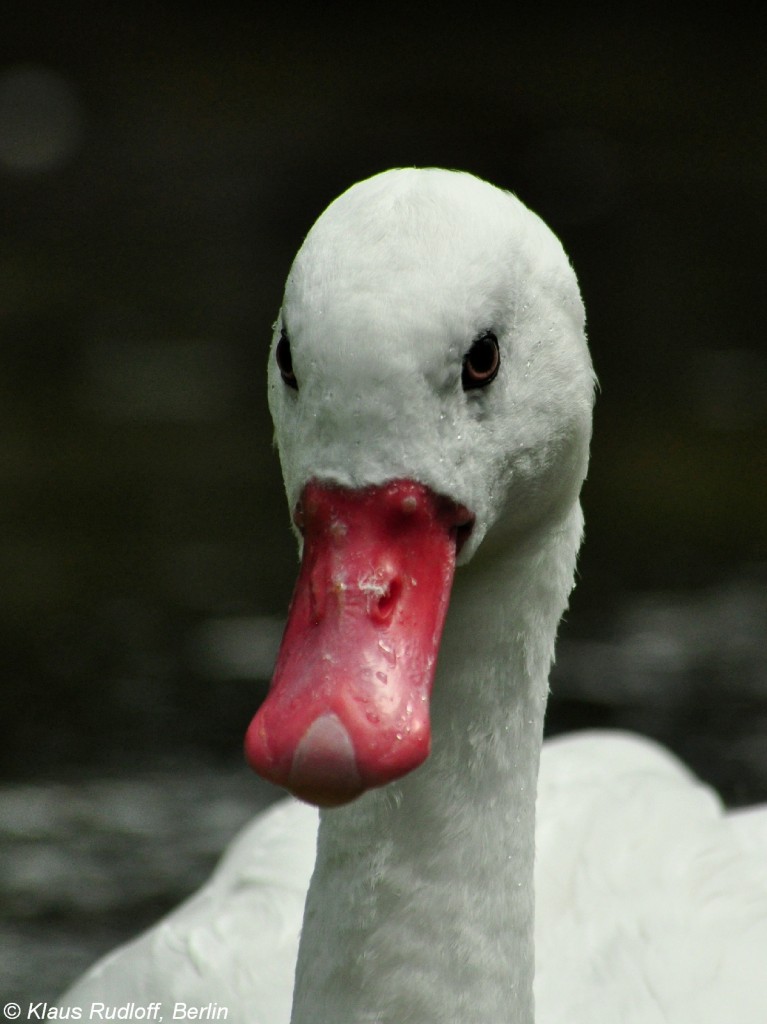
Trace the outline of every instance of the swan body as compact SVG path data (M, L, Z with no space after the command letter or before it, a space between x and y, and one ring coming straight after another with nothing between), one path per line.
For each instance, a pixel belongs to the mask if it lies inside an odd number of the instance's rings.
M764 884L767 812L764 808L724 813L717 796L656 744L625 733L580 733L546 742L543 749L539 774L536 850L536 958L535 1001L539 1020L551 1023L608 1019L619 1011L630 1024L669 1020L677 1024L729 1020L744 1024L762 1020L767 999L760 981L767 939L767 888ZM128 1002L203 1005L213 1002L231 1009L229 1020L266 1024L287 1024L290 1018L294 971L306 892L314 864L318 818L315 808L289 799L256 817L230 846L209 882L161 923L105 958L69 992L64 1005L87 1007L96 999L120 1005ZM640 837L641 843L626 843L626 834ZM615 806L621 807L625 820L616 821Z
M464 173L410 169L387 172L351 188L324 213L307 237L290 272L270 359L269 394L288 500L303 550L302 570L270 696L249 730L249 756L259 769L327 810L290 800L265 813L238 838L207 885L160 925L94 968L66 997L65 1006L106 999L220 1004L231 1020L280 1024L447 1024L574 1024L598 1021L763 1024L767 1016L767 828L765 811L725 815L716 797L655 744L620 734L581 734L540 746L555 632L571 587L583 527L578 495L587 467L593 385L577 283L559 243L538 218L511 196ZM419 521L457 566L441 641L439 615L409 673L417 678L419 699L390 700L394 669L415 656L397 617L409 598L451 584L452 563L440 577L392 574L386 552L362 572L370 547L355 548L359 494L370 507L380 494ZM371 647L358 672L372 688L344 694L354 657L325 622L338 606L343 637L368 636L372 614L383 655ZM420 767L397 760L410 743ZM410 566L418 563L417 546L405 540ZM307 689L301 665L317 661ZM393 706L397 731L384 731ZM422 624L402 611L412 633Z
M306 892L314 863L318 812L309 806L294 800L280 802L254 819L231 844L208 882L155 927L103 958L61 1000L61 1006L87 1008L96 1000L119 1006L132 1001L144 1005L160 1000L168 1014L177 1001L200 1007L213 1003L230 1009L228 1019L259 1024L288 1024L297 950Z

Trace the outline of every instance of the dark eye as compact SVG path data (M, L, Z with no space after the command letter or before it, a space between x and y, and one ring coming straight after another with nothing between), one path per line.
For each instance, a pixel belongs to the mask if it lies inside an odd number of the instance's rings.
M497 337L491 332L485 332L476 339L464 357L462 371L462 386L465 391L486 386L496 377L500 364L500 354Z
M284 383L296 390L298 390L297 380L294 372L293 367L290 343L288 336L284 328L281 330L281 336L277 344L275 353L276 361Z

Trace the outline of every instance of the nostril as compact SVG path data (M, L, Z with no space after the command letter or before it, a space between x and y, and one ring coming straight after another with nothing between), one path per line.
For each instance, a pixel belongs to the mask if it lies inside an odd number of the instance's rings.
M402 589L401 579L398 577L393 577L385 586L377 596L375 601L371 609L374 619L381 624L388 622L391 618L398 602Z

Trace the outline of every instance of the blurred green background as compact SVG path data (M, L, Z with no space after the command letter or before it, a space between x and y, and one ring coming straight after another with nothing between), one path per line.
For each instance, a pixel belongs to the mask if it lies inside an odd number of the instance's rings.
M580 276L600 383L592 466L585 492L587 542L565 638L606 636L626 595L705 595L738 579L763 597L767 530L767 245L767 97L763 56L765 16L634 19L508 7L506 15L388 8L137 4L27 6L6 24L0 44L0 423L2 427L0 639L4 662L0 768L7 777L51 777L186 750L232 757L263 685L296 567L265 401L265 363L270 330L292 256L316 215L353 181L395 164L465 168L513 191L545 217L562 239ZM551 726L621 722L618 678L613 696L553 705ZM764 694L720 698L764 723ZM663 708L649 708L646 727L663 735ZM712 649L731 632L714 621Z

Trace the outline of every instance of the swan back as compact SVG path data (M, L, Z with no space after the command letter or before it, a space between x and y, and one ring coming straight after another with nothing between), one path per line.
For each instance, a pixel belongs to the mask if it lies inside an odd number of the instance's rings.
M767 864L764 839L767 810L726 814L717 795L663 748L647 739L620 733L586 732L552 740L544 746L539 783L536 840L536 1008L541 1020L554 1024L591 1020L620 1020L630 1024L717 1024L725 1019L742 1024L761 1024L767 1017L767 986L763 967L767 950Z

